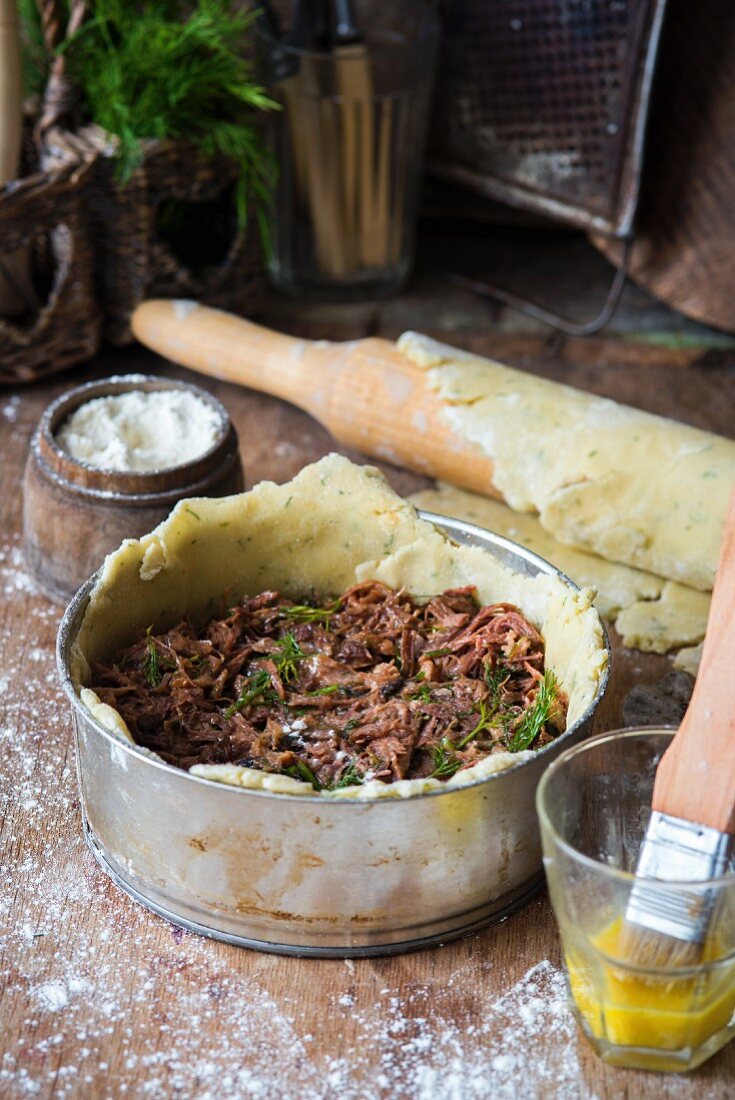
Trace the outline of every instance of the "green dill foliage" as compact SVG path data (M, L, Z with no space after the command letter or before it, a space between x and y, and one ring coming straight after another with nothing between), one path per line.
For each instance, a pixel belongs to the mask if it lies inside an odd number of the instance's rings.
M364 780L363 776L359 773L354 762L350 762L342 772L339 778L328 788L331 790L338 790L353 786L358 786L363 784Z
M508 670L502 663L498 663L494 669L490 667L490 662L486 661L484 665L484 680L488 687L491 701L496 708L500 706L500 695L503 683L507 680L510 674Z
M460 768L462 761L456 754L456 747L451 739L445 736L432 750L434 769L429 778L446 779L451 778Z
M256 13L239 10L228 0L96 0L85 23L63 47L70 77L81 90L84 108L90 119L117 139L118 178L124 185L143 158L143 139L182 139L190 142L208 156L220 154L238 164L237 211L242 224L249 201L262 208L269 198L274 167L253 124L254 112L275 107L253 78L251 64L244 58L245 44Z
M307 604L293 605L284 609L285 616L292 621L298 623L322 623L327 626L330 620L335 612L339 609L340 603L337 601L328 608L313 607Z
M276 643L276 652L272 655L277 670L283 681L290 682L295 678L298 671L298 664L306 655L299 645L292 633L288 632Z
M237 701L224 711L224 716L229 719L245 707L255 702L275 704L281 701L278 695L271 685L270 675L265 668L257 668L247 678ZM270 656L281 679L287 682L294 680L298 670L298 662L306 656L291 632L286 634L277 641L275 651Z
M160 685L162 678L159 663L158 653L154 638L150 635L152 627L149 627L146 632L146 644L142 662L142 668L147 682L149 686L154 688Z
M457 754L484 731L498 724L498 713L500 706L500 689L508 674L501 666L492 671L487 663L485 670L485 679L490 691L489 699L480 701L475 708L478 718L473 728L456 743L446 735L433 750L434 770L431 774L431 778L447 779L454 775L464 762Z
M547 670L539 686L532 708L527 711L513 733L508 743L508 751L513 752L523 751L532 744L551 715L558 693L558 685L554 674L551 670Z
M426 683L422 683L419 688L410 698L413 700L418 700L428 705L432 700L430 686Z
M268 672L264 669L258 669L248 677L242 689L238 700L224 711L224 716L231 719L235 714L258 699L264 702L273 702L278 700L276 694L270 687L271 682Z
M491 726L494 715L497 708L492 705L488 706L485 700L482 700L476 709L479 714L478 720L473 729L458 742L456 749L462 749L483 731Z
M49 60L44 42L37 0L17 0L20 29L24 95L37 96L43 92L48 73Z
M296 779L305 781L309 783L315 791L319 791L323 789L319 779L303 760L297 760L295 764L282 769L284 774Z

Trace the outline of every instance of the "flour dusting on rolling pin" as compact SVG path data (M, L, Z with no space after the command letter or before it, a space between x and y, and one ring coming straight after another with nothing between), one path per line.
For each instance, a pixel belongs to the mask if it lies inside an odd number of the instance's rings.
M198 458L214 446L222 432L221 421L215 409L195 394L184 390L168 390L152 391L135 390L116 395L95 398L78 407L60 427L56 437L58 444L72 457L103 470L144 472L171 468Z

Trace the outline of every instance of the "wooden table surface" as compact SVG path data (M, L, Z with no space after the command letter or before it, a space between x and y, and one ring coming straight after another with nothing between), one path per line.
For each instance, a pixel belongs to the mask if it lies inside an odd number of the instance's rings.
M556 927L545 894L501 924L449 945L397 958L347 961L298 960L250 952L190 935L143 910L117 889L97 867L82 840L70 714L57 682L53 654L60 609L39 596L24 570L21 553L21 477L28 442L44 406L66 386L114 372L149 370L191 378L139 349L106 352L86 368L22 390L0 390L0 440L3 493L0 499L0 778L2 789L0 936L0 1097L201 1098L454 1100L664 1098L684 1100L725 1100L735 1092L735 1043L686 1078L608 1069L580 1036L566 1003ZM299 310L274 302L266 314L270 323L292 331L336 338L375 332L390 337L411 326L567 382L728 435L735 406L735 356L711 332L686 326L634 291L622 313L629 320L602 339L572 340L546 334L427 281L414 283L399 300L381 306ZM248 485L266 476L281 482L335 445L312 419L272 398L204 380L227 407L239 432ZM672 674L670 661L624 650L616 643L614 674L596 723L598 730L632 723L644 712L677 720L692 684L686 674ZM394 486L406 492L428 484L417 476L384 467Z

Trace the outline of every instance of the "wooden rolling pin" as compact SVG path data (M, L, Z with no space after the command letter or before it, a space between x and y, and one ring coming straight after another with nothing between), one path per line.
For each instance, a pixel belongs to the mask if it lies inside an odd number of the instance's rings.
M337 440L370 456L489 495L501 496L492 486L493 463L471 442L454 433L442 420L442 403L426 384L426 373L411 363L391 342L377 337L342 343L306 340L280 334L235 316L187 301L151 300L139 306L132 317L133 332L142 343L168 358L202 374L250 387L287 400L313 415Z

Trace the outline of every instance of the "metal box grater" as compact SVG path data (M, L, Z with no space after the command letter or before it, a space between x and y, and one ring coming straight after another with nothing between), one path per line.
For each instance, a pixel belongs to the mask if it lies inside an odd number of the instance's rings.
M630 236L633 226L642 162L644 131L656 54L666 0L445 0L443 50L433 119L430 167L436 174L470 186L499 200L547 215L574 226L619 237Z

